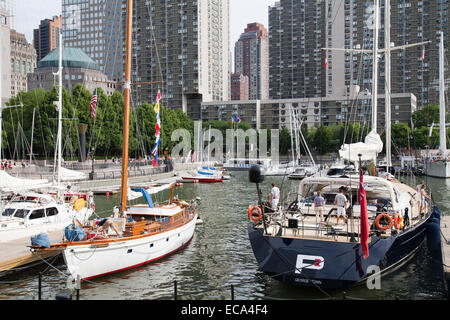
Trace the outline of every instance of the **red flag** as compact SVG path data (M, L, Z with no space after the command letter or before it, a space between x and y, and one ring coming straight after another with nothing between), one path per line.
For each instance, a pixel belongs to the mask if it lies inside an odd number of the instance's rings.
M325 56L325 68L329 67L328 66L328 56Z
M421 59L421 61L424 61L425 57L425 48L423 48Z
M366 193L365 189L363 185L364 181L363 180L363 172L361 171L360 185L359 190L360 217L360 221L361 225L360 230L360 238L363 254L365 260L369 255L368 241L369 235L369 224L368 219L367 202Z

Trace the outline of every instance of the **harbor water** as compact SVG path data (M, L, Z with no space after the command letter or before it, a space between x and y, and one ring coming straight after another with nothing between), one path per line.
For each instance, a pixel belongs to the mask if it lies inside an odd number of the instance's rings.
M305 288L284 284L272 279L259 270L248 239L247 230L248 221L247 214L248 204L257 204L257 194L255 185L248 182L247 172L233 173L232 180L217 184L186 184L178 190L180 199L188 200L198 197L202 198L199 213L204 224L197 226L194 238L186 248L179 252L154 263L135 269L88 281L81 285L80 300L150 300L159 299L170 300L174 298L174 281L177 281L177 298L181 300L225 300L231 298L231 286L234 285L234 298L241 300L257 300L266 299L283 300L340 298L343 294L342 290L320 290L316 288ZM425 244L411 261L396 271L381 278L381 289L370 290L364 285L344 290L346 296L361 299L385 299L432 300L445 299L442 274L442 265L432 257ZM38 288L38 273L42 272L42 298L48 300L55 299L57 294L67 290L68 275L62 257L42 265L0 279L0 299L36 299ZM444 214L448 214L450 207L450 181L423 177L424 182L431 188L434 200ZM272 181L282 188L282 197L296 189L298 182L277 177L266 179L262 185L263 197L268 199ZM119 204L118 195L109 198L96 196L97 215L103 217L111 215L113 207ZM168 199L169 194L167 192L153 199L161 202ZM408 183L417 184L421 178L409 178Z

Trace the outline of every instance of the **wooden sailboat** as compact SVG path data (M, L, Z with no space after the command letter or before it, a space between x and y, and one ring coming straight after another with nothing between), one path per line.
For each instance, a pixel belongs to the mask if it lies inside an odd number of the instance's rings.
M47 248L34 247L32 250L43 253L47 251L62 251L68 270L74 279L86 280L140 266L162 258L177 251L187 245L193 237L198 216L195 200L189 204L183 201L174 200L173 193L173 185L171 185L170 201L166 204L156 207L148 200L148 205L138 205L127 207L128 171L129 127L130 117L131 61L132 41L131 43L133 0L127 0L127 7L126 68L124 97L125 101L124 107L121 196L120 201L120 218L109 218L115 230L114 232L105 231L101 232L96 224L74 226L70 234L74 236L60 243L54 244Z

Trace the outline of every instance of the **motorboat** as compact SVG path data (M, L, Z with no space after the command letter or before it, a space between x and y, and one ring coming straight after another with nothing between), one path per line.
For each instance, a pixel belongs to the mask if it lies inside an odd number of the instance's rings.
M57 230L62 230L75 220L84 223L88 221L94 211L95 206L92 193L88 194L65 194L62 201L57 201L56 195L30 192L23 192L23 193L11 195L9 200L3 208L0 218L0 242L5 243L18 239L26 238L28 243L30 237L32 236Z

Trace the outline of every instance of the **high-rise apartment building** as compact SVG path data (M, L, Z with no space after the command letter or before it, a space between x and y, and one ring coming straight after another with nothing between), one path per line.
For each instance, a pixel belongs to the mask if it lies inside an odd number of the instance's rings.
M134 14L133 53L133 80L134 84L145 83L154 83L135 86L134 97L136 102L154 102L158 91L161 90L164 105L176 109L182 108L192 119L200 119L200 106L202 101L217 101L228 100L230 96L229 43L229 0L170 1L166 0L135 1Z
M123 80L123 55L124 43L122 37L122 10L123 0L63 0L62 4L63 20L63 39L65 47L80 48L101 67L102 71L107 75L110 80L120 82Z
M249 95L251 100L255 100L268 99L269 95L269 42L268 31L262 24L256 23L247 24L247 27L235 45L235 74L242 74L249 77Z
M36 52L32 44L29 44L24 34L18 33L14 30L11 30L10 37L10 46L11 50L10 55L11 62L10 66L11 70L11 96L14 97L21 91L27 91L27 74L33 73L36 66Z
M54 49L59 46L59 36L61 31L62 25L62 20L61 16L55 16L51 19L41 20L39 27L36 29L34 29L34 47L36 51L37 57L37 61L39 61L47 55Z
M10 60L10 17L9 12L5 10L0 8L0 73L0 105L3 106L6 101L8 101L11 96L11 83Z
M319 48L336 48L373 50L374 18L374 1L366 0L282 0L269 9L270 57L270 86L271 98L308 97L320 96L327 97L347 96L351 99L360 92L372 92L372 77L373 55L369 53L361 53L330 50L319 53ZM429 1L391 0L391 41L396 47L431 40L431 44L393 51L391 55L391 94L412 93L417 97L418 109L430 103L438 103L437 81L438 77L438 31L444 31L445 45L449 47L448 38L450 25L448 20L449 0ZM384 49L385 17L385 1L380 1L379 48ZM384 55L380 53L379 64L379 83L378 90L381 95L385 92L385 66ZM370 107L370 102L360 107L363 113ZM447 61L450 56L447 49Z
M16 11L16 1L14 0L0 0L0 9L2 9L8 12L9 13L10 21L10 27L11 29L15 29Z
M432 43L425 46L419 46L395 52L392 53L392 90L394 93L411 92L417 96L419 108L431 104L439 104L439 86L438 82L439 76L439 31L443 31L444 35L444 42L446 50L446 57L445 61L450 61L450 44L449 40L450 32L449 12L450 8L450 0L422 1L391 0L391 40L396 46L416 43L430 40ZM450 75L446 71L446 78L449 79ZM448 64L445 69L448 70Z
M233 73L235 74L231 74L231 100L249 100L249 77L245 75L241 74Z
M325 1L321 0L306 1L302 0L281 0L269 9L269 82L270 86L269 93L271 99L282 99L315 97L325 95L325 74L323 64L325 53L322 49L326 45Z

